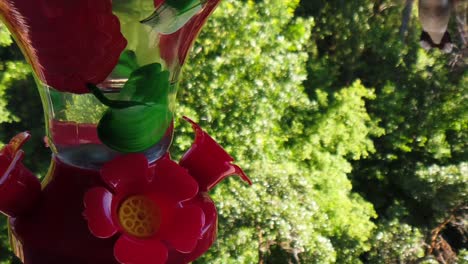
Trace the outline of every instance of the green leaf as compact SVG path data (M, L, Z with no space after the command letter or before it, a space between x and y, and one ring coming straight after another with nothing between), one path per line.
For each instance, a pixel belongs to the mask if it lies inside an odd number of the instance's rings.
M11 45L12 43L12 39L10 34L7 28L4 24L0 22L0 46L3 47L7 47Z
M165 3L166 4L176 9L181 13L186 11L186 9L190 9L194 7L193 6L200 4L200 1L198 0L166 0Z
M124 78L128 78L134 70L136 70L138 67L137 59L134 51L129 50L125 50L121 55L119 61L117 65L113 71L113 75Z
M166 105L155 105L153 106L136 106L124 109L109 109L102 118L98 126L98 135L102 142L111 148L117 151L126 153L137 152L141 152L146 150L158 142L164 135L172 120L172 114Z
M159 104L168 104L167 100L170 86L169 85L169 71L162 71L162 66L158 63L154 63L152 64L146 65L134 71L120 92L119 97L122 100L128 100L148 103L149 102Z
M98 124L98 134L100 139L104 144L113 149L124 153L144 151L154 145L163 137L173 118L172 113L169 108L169 100L168 100L170 88L169 81L169 72L162 70L161 64L157 63L153 63L139 68L131 73L130 77L122 89L118 97L121 100L111 100L105 97L97 87L90 85L90 88L98 99L104 104L110 107L105 113Z

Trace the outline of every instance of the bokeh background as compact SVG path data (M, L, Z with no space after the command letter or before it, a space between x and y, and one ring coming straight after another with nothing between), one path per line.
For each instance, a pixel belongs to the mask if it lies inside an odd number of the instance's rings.
M176 135L172 150L176 159L190 146L193 138L191 128L179 119L184 114L194 119L230 152L255 183L250 188L234 177L219 185L212 194L220 212L219 237L211 250L196 263L242 264L319 263L468 263L468 197L468 76L462 42L454 18L449 28L458 47L453 54L443 54L437 51L425 52L418 45L420 30L416 4L410 0L223 0L198 39L185 70L178 99ZM29 130L34 136L25 148L27 166L43 177L49 164L50 152L43 144L44 130L42 108L30 70L4 27L0 25L0 142L6 143L17 132ZM0 263L16 263L9 249L6 218L0 217Z

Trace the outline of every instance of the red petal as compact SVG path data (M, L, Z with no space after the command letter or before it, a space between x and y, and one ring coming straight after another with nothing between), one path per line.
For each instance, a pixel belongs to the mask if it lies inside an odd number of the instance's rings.
M198 185L196 181L188 174L187 170L183 168L173 161L168 158L169 157L164 157L155 163L154 171L153 186L156 192L160 193L170 200L176 202L182 202L190 199L194 197L198 192Z
M30 132L22 132L13 137L3 151L9 151L9 155L10 155L12 159L16 154L17 152L21 150L22 146L29 140L31 136L29 133Z
M112 219L112 208L113 194L106 189L101 187L96 187L89 190L85 195L84 201L85 209L84 214L88 222L88 226L90 230L93 235L99 238L108 238L114 235L118 230L114 223Z
M115 257L120 263L125 264L161 264L165 263L168 257L168 251L166 247L159 240L153 239L140 239L132 238L125 235L119 238L115 245L114 249L114 253Z
M197 244L198 240L202 235L202 231L204 224L205 220L205 216L202 209L196 206L191 206L187 207L176 209L172 223L168 230L164 230L164 234L161 234L170 244L176 250L183 253L188 253L194 250Z
M20 149L15 149L8 151L7 147L0 152L0 212L5 214L11 217L15 217L22 213L26 212L31 209L38 201L41 191L41 186L38 178L31 173L21 162L24 156L24 152ZM9 154L3 152L11 152Z
M101 170L102 179L118 193L127 192L137 192L142 190L148 183L150 172L147 158L142 154L129 154L127 155L118 157L105 164Z
M184 155L179 162L182 167L187 168L189 172L198 182L201 191L209 191L221 181L225 178L231 175L238 175L245 181L251 184L250 179L245 174L239 166L232 164L233 159L215 140L204 131L200 127L198 124L186 117L182 117L187 121L191 123L193 128L195 131L195 141L189 150Z
M203 235L201 239L199 239L196 247L193 251L188 254L183 255L184 259L187 263L191 262L198 258L202 255L211 247L215 240L217 235L217 211L215 206L213 202L207 193L203 193L193 200L194 203L202 208L204 212L205 216L205 223L203 229Z

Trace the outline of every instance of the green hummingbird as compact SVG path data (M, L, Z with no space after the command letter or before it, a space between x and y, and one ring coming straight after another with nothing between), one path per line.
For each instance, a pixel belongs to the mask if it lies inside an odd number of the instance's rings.
M139 22L150 26L157 32L164 34L171 34L177 31L181 28L194 16L201 11L205 0L166 0L165 2L158 6L154 12L147 18Z

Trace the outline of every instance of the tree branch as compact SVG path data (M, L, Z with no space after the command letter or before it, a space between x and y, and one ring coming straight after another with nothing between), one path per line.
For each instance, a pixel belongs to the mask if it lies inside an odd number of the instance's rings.
M468 27L467 23L468 1L464 1L454 0L454 9L455 17L457 24L457 26L461 41L463 45L462 49L463 48L467 48L468 44Z
M406 32L407 32L411 17L412 13L413 6L414 0L406 0L405 7L403 10L402 17L402 22L399 33L401 41L405 42Z

